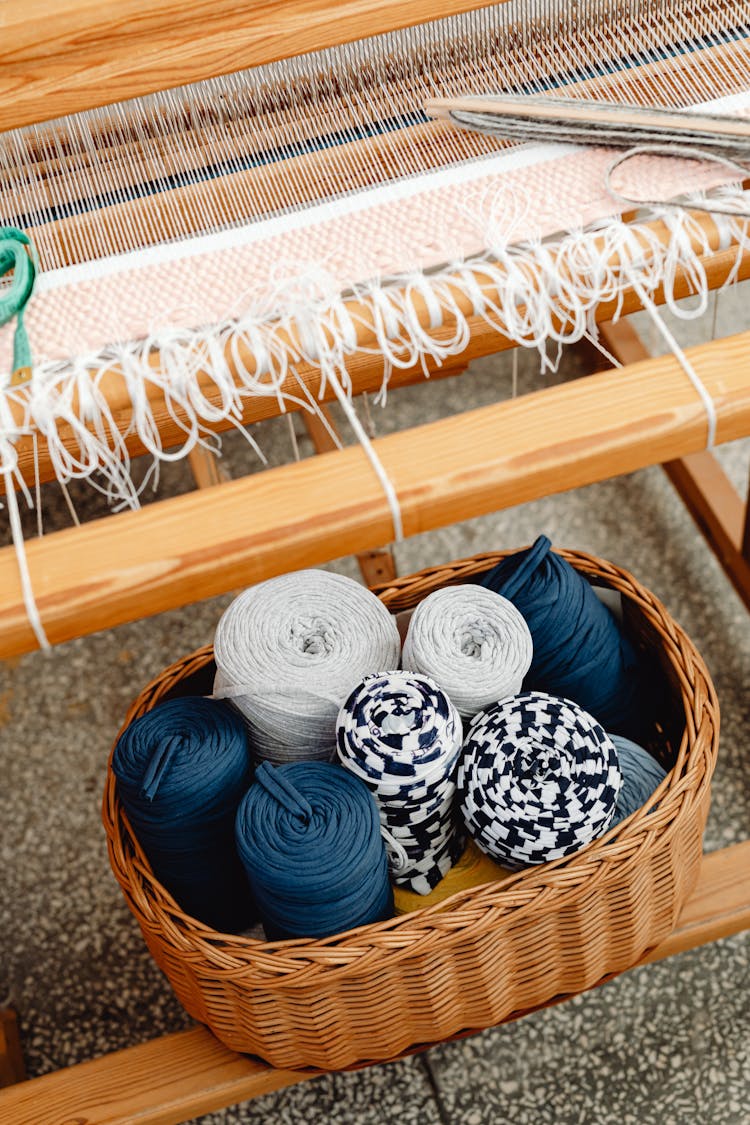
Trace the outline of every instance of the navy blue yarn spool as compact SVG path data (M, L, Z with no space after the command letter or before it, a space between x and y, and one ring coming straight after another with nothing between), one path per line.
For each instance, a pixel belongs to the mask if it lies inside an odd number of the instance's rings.
M666 776L666 771L644 748L621 736L611 735L612 741L616 749L622 777L622 785L618 796L615 814L608 828L615 826L645 804Z
M238 810L236 825L237 849L242 860L269 940L305 937L324 937L393 916L393 899L377 807L365 784L335 764L310 761L273 766L265 761L256 769L255 780Z
M551 551L551 541L545 536L540 536L531 548L507 557L481 579L481 584L510 600L526 619L533 639L532 663L524 682L524 690L537 690L572 700L595 717L607 731L638 735L644 713L637 700L642 687L636 652L611 612L598 598L589 582L565 560Z
M166 701L134 721L120 736L113 755L112 765L122 806L155 874L185 912L219 931L234 932L247 928L258 915L234 842L234 826L237 809L251 781L251 761L245 724L228 705L196 696Z

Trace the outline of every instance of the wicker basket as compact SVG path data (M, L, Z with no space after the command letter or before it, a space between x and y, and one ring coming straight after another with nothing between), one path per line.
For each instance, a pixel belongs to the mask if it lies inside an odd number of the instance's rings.
M119 806L112 771L108 769L103 812L112 867L152 953L186 1010L232 1049L257 1055L278 1067L338 1069L392 1058L415 1048L490 1026L584 989L628 968L669 933L697 877L718 737L718 705L706 667L690 641L657 600L627 573L608 563L580 553L559 552L594 583L621 592L626 627L647 660L652 660L661 698L651 747L671 771L650 802L616 829L572 857L516 874L505 882L460 892L440 905L323 940L313 939L269 943L215 932L185 914L155 878ZM377 591L391 611L409 609L437 587L471 580L497 563L504 555L494 552L395 581ZM168 668L143 691L129 711L128 722L168 696L211 691L212 652L208 646Z

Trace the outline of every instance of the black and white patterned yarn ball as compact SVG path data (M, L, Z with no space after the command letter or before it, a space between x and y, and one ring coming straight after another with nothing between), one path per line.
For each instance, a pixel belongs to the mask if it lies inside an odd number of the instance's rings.
M469 728L458 773L459 803L468 831L483 851L507 867L520 868L567 856L604 833L614 816L622 780L615 746L594 718L571 701L536 692L528 692L499 703L477 715Z
M337 752L342 765L364 781L376 797L393 881L419 894L429 894L462 854L466 836L456 808L456 772L462 746L462 723L458 712L443 691L430 678L402 671L367 676L354 690L339 713L337 732Z

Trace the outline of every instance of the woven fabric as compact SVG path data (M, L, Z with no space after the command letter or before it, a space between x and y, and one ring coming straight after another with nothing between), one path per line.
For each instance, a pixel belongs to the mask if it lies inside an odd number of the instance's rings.
M461 811L470 834L485 852L507 867L517 868L546 862L572 854L605 832L614 815L621 782L617 753L611 740L594 718L572 702L537 692L528 692L479 713L469 728L459 769L458 783Z
M432 184L426 176L424 188L407 199L372 198L371 204L328 219L325 209L312 222L282 230L256 231L244 246L238 233L232 246L200 251L186 242L180 255L151 254L149 260L125 256L112 272L76 270L42 281L28 308L26 322L37 362L89 357L123 343L253 315L271 318L308 305L310 309L367 279L405 276L534 240L621 214L623 208L605 191L605 173L612 160L612 150L594 149L562 155L554 148L552 157L531 166L488 175L480 160L470 181ZM732 174L718 166L642 155L632 161L621 181L627 193L639 198L672 198L685 190L700 191L732 182ZM0 371L8 368L12 347L12 331L0 327Z
M352 693L340 711L337 732L338 757L344 767L365 782L376 798L389 854L392 880L420 895L428 894L462 854L465 835L459 830L455 807L456 770L462 742L462 724L459 714L445 694L430 678L401 671L366 677Z

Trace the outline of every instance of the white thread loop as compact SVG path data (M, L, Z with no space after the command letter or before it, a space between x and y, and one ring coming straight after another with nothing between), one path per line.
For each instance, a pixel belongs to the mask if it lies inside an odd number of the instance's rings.
M653 155L669 158L693 160L704 163L717 163L738 174L738 178L742 180L746 179L750 170L745 166L733 160L706 150L678 144L665 145L639 145L627 150L614 159L608 167L605 176L605 185L608 192L619 203L638 208L644 207L653 208L668 207L702 212L707 214L750 219L750 208L747 204L747 198L744 193L740 198L746 205L735 208L717 207L713 200L709 202L662 200L639 200L628 196L620 192L612 186L612 174L627 162L640 155Z
M706 413L707 421L707 435L706 450L714 449L716 435L717 419L716 406L710 394L690 361L668 327L653 301L640 284L634 282L634 287L644 308L661 334L667 345L690 380L700 397Z
M49 651L51 647L43 625L32 587L25 547L23 532L13 478L13 468L4 466L1 470L4 479L6 495L6 500L13 544L16 556L25 610L32 630L42 651Z
M343 410L353 430L376 474L386 497L390 509L395 543L403 541L403 525L401 509L395 488L371 441L357 415L350 398L343 389L333 370L329 369L326 375Z

